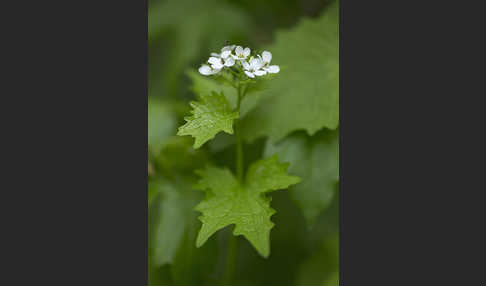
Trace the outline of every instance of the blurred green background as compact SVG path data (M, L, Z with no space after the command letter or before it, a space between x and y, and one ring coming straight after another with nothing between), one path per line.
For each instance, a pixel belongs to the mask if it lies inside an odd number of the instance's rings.
M261 104L260 108L248 107L248 117L245 122L245 166L263 156L279 152L279 158L291 163L290 171L302 177L306 183L290 190L272 193L272 207L278 211L271 219L276 224L271 233L271 256L267 259L261 258L247 241L239 237L236 272L233 286L281 285L338 286L338 179L337 144L338 92L337 1L311 0L199 0L149 0L149 69L148 74L149 104L148 108L149 174L149 285L219 285L223 273L228 233L232 227L220 231L201 248L195 248L195 238L201 225L193 208L202 199L202 194L191 188L196 180L194 171L209 162L221 166L235 166L233 137L221 134L198 150L192 148L193 138L175 136L178 127L185 123L183 119L189 112L189 102L209 84L197 74L197 68L207 60L210 52L218 52L226 41L261 51L267 47L275 55L272 63L281 65L281 79L271 83L270 89L254 95L255 104ZM289 119L288 124L278 116Z

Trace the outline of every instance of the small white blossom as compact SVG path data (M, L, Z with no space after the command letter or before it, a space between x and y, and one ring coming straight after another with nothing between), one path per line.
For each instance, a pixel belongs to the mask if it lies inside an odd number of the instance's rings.
M266 51L265 50L262 54L261 58L263 62L263 66L262 68L269 73L277 73L281 70L280 69L278 65L270 65L271 59L272 59L272 55L270 52Z
M244 50L242 46L237 46L235 49L235 55L232 55L232 56L235 60L239 60L242 61L246 59L249 55L250 55L251 51L247 46Z
M208 63L210 63L212 68L215 69L221 69L224 67L230 67L234 65L235 64L235 60L231 57L224 58L220 57L221 58L215 57L213 56L208 59Z
M199 72L204 75L210 75L217 74L222 69L215 69L211 67L208 65L203 65L199 68Z
M262 76L268 73L277 73L281 70L278 65L269 65L272 59L272 55L269 51L265 51L260 55L250 57L251 51L249 47L243 48L242 46L228 45L222 48L220 53L211 53L211 57L207 61L207 63L202 65L199 69L199 72L204 75L211 75L216 74L223 70L229 70L234 72L232 73L243 71L248 77L253 78L257 76ZM232 70L236 68L236 72ZM235 75L239 78L238 74Z
M235 49L236 45L229 45L224 47L220 50L222 51L229 50L231 51Z
M231 46L226 46L221 49L221 53L220 54L212 52L211 55L213 57L221 58L225 59L231 56L232 56L232 52L236 46L234 45L229 45Z
M221 57L226 59L227 58L233 55L231 54L233 50L234 50L236 46L234 45L229 45L231 46L226 46L221 49Z
M262 59L260 58L250 58L250 63L243 61L242 64L244 68L245 73L248 77L253 78L256 76L262 76L264 75L268 72L260 68L262 68L264 64Z

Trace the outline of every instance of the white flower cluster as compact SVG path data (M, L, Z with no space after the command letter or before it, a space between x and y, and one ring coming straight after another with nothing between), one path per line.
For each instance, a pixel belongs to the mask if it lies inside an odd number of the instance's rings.
M207 61L209 64L204 64L199 68L199 72L204 75L213 75L218 73L225 68L229 68L233 67L242 68L247 77L254 78L257 76L262 76L268 73L277 73L281 70L278 65L270 65L272 54L266 50L260 55L255 56L250 56L251 51L249 47L244 48L241 46L230 45L232 46L226 46L221 49L221 53L211 53L211 57Z

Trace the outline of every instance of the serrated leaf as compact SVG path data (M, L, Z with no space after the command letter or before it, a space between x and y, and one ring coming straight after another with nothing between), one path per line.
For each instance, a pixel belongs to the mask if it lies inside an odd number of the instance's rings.
M246 175L246 184L249 189L259 193L263 193L287 188L289 186L295 184L301 180L296 177L287 175L287 170L289 167L289 163L279 163L276 155L269 158L255 162L249 168Z
M289 171L297 175L303 179L302 183L292 187L289 190L292 198L297 204L303 213L307 221L309 226L311 226L319 214L329 206L337 190L337 185L339 178L339 155L338 146L339 138L337 130L333 131L325 129L320 131L312 137L302 132L297 133L285 138L277 144L267 141L264 153L268 156L276 154L284 161L290 162L290 167Z
M268 257L270 250L270 230L274 225L269 218L276 212L270 206L271 197L266 197L265 193L279 189L284 189L301 181L299 177L286 174L288 164L280 164L275 156L257 161L249 167L245 182L242 186L229 170L213 167L209 167L198 172L201 178L198 184L198 188L207 192L207 197L195 208L203 214L200 218L203 224L197 239L198 248L205 243L209 237L219 230L229 225L235 224L233 235L243 235L263 257Z
M338 53L338 7L337 3L327 9L319 19L304 19L293 29L286 31L278 32L274 44L264 48L273 54L272 64L277 64L281 66L281 71L273 80L268 83L269 88L264 94L258 106L242 120L243 137L248 141L252 141L261 136L267 136L276 142L293 131L303 129L311 135L324 127L335 129L338 125L339 58Z
M198 148L203 144L214 137L218 133L222 131L231 134L233 133L233 121L239 117L239 113L237 111L233 112L227 100L222 93L213 92L212 94L201 94L199 97L201 102L191 102L191 107L194 109L190 112L194 115L185 118L186 124L180 127L177 136L190 135L195 138L194 148Z

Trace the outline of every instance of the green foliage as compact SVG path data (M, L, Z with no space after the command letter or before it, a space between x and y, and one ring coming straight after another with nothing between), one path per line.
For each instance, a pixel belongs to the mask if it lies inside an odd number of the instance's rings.
M268 89L260 103L243 121L243 137L250 141L262 136L267 136L276 141L295 130L304 129L311 135L324 127L335 129L338 125L338 77L339 73L338 38L338 5L336 4L326 10L319 19L304 19L294 28L288 31L281 31L277 33L275 43L267 47L273 54L273 61L280 63L282 67L280 74L268 84Z
M296 201L308 222L311 227L316 218L324 209L328 207L337 190L339 177L339 172L338 131L322 130L312 137L300 132L292 135L280 141L277 145L268 140L265 151L266 156L278 154L280 159L291 163L289 171L297 175L303 179L302 183L290 188L291 197Z
M154 99L150 98L148 101L148 143L150 147L153 151L158 152L168 138L173 135L173 133L177 125L177 120L174 112L167 103L161 100Z
M229 285L338 286L338 203L337 190L339 182L338 161L338 4L327 1L290 0L286 1L227 0L149 0L149 82L148 121L149 180L148 187L149 222L149 286L205 286L220 285L227 270L228 240L231 234L237 242L235 275ZM259 81L238 78L228 72L218 76L203 76L197 72L199 64L207 60L209 52L217 52L226 42L252 47L253 52L272 51L272 64L280 64L281 72ZM236 151L240 135L246 142L242 145L244 172L238 172ZM238 112L238 93L234 83L245 85L246 92ZM270 197L269 192L288 188L289 192L273 192ZM198 101L188 104L195 94Z
M161 64L156 66L153 62L149 63L149 93L171 95L178 91L184 69L199 56L202 51L213 50L222 45L225 40L237 40L246 37L252 25L248 16L241 9L227 1L207 0L202 1L186 0L165 0L149 5L148 30L149 43L157 44L160 39L164 42L158 48L170 53L170 57L158 54L156 50L152 51L149 46L149 55ZM159 77L165 71L165 77Z
M149 126L148 139L149 147L149 163L153 171L149 174L148 193L149 215L149 238L150 274L154 268L173 263L189 229L194 228L194 222L196 215L193 208L201 198L199 192L193 190L192 185L195 181L194 170L209 160L204 151L200 150L194 150L190 138L174 136L179 108L177 104L167 101L149 99ZM165 128L154 128L162 125ZM154 274L154 281L158 276Z
M198 197L197 194L191 194L192 190L187 184L182 181L178 181L177 184L173 184L166 180L159 179L151 182L151 188L158 188L159 197L157 202L158 220L154 227L153 238L154 264L161 265L173 262L177 250L183 238L185 229L192 215L192 209L197 202Z
M197 187L207 192L207 197L195 208L204 214L199 218L203 223L197 239L197 247L203 245L209 237L219 230L231 224L235 224L234 235L243 235L263 257L268 257L270 250L270 230L274 225L269 218L276 212L270 206L270 198L265 196L265 193L284 188L297 183L301 180L295 176L287 175L288 164L280 164L277 160L277 156L255 162L250 166L244 185L240 184L228 169L222 169L214 167L208 167L198 173L201 177Z
M212 94L201 94L199 97L201 102L191 102L191 107L193 107L192 116L184 118L188 122L179 128L177 135L192 135L195 139L194 148L198 148L207 141L213 138L218 133L222 131L231 134L233 133L233 120L239 117L239 111L233 112L227 100L222 93L213 92Z
M339 237L336 233L332 235L326 236L322 241L315 252L310 255L307 259L303 261L300 267L296 285L301 286L313 285L320 286L338 286L338 263L339 255L338 251Z

